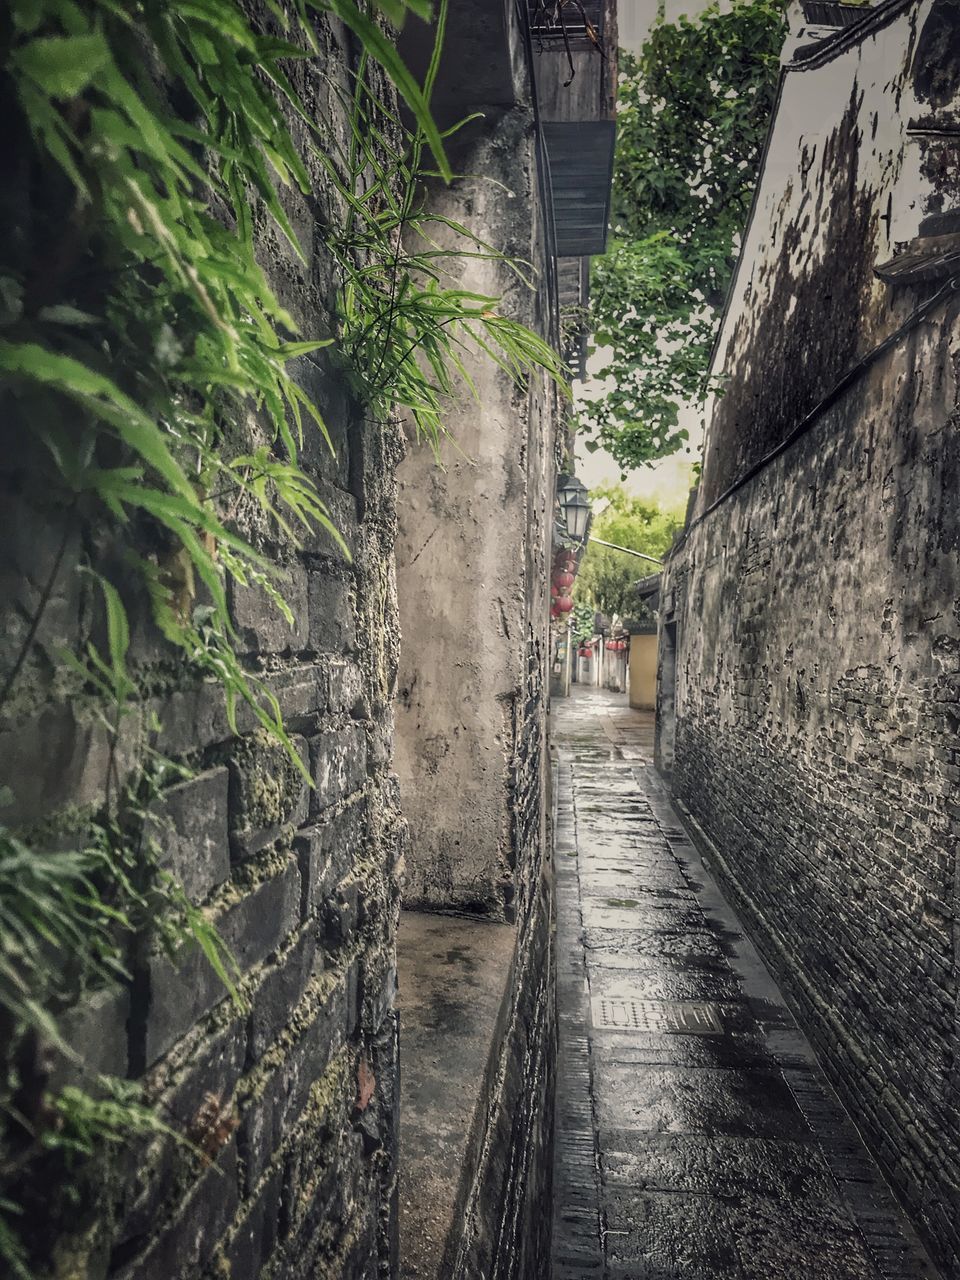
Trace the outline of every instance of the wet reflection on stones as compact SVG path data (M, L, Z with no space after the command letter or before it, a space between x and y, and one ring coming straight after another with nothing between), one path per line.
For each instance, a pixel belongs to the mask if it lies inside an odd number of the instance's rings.
M849 1280L910 1280L934 1276L859 1139L820 1074L808 1044L689 840L652 769L652 717L629 711L621 697L590 689L558 704L554 735L560 754L557 841L558 939L559 1045L553 1280ZM695 1012L701 1034L683 1033L684 1009Z

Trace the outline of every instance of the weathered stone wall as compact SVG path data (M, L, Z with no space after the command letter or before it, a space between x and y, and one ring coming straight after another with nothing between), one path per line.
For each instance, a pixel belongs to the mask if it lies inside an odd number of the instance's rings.
M714 500L746 467L777 446L862 355L892 330L917 303L914 294L891 291L872 270L918 233L923 217L952 205L956 179L955 145L939 131L956 123L957 109L952 87L932 98L920 83L924 67L945 55L931 46L932 32L950 20L951 6L901 0L880 6L868 34L841 33L818 49L794 34L802 60L787 64L776 109L776 121L715 353L714 371L725 376L724 389L713 405L697 510ZM945 84L957 79L944 61Z
M537 847L543 788L545 589L554 464L555 392L537 380L529 391L521 389L484 354L466 357L477 399L464 384L462 402L448 417L452 441L443 444L441 468L426 449L411 449L400 468L398 583L403 642L397 712L397 766L411 837L406 860L405 904L411 907L455 909L512 920L531 874L528 851ZM457 171L472 175L433 195L436 213L470 225L496 249L524 262L540 262L533 118L522 104L509 113L491 112L470 130L454 160ZM543 332L542 299L502 261L477 259L462 264L462 286L489 297L503 297L510 315Z
M950 1276L960 1275L960 1126L957 1119L958 883L960 728L960 436L960 310L949 300L870 366L798 441L692 528L667 565L661 596L660 758L669 765L671 701L676 696L674 786L807 1025L825 1064ZM956 102L931 100L922 80L946 83L929 64L957 42L936 49L929 33L946 20L944 5L885 5L861 34L844 34L817 59L787 70L757 201L717 358L730 381L712 421L697 516L744 469L781 441L850 366L935 290L936 283L893 290L872 271L916 233L921 219L955 203L956 138L909 129L924 114L955 121ZM670 640L677 643L674 687Z
M478 1106L475 1136L476 1160L466 1187L465 1201L440 1275L459 1280L546 1280L550 1275L550 1234L552 1203L552 1130L556 1045L552 881L541 877L536 885L527 916L520 931L509 987L511 997L502 1012L502 1023L488 1067L487 1081Z
M400 467L398 589L403 640L397 709L397 763L403 806L410 828L403 895L405 906L505 920L516 927L516 947L477 1108L439 1277L522 1279L548 1275L550 1160L554 1032L551 892L545 864L547 844L546 664L549 660L547 591L559 414L556 390L538 375L522 390L485 355L465 358L477 397L464 385L461 403L448 419L453 440L443 445L441 469L423 452L410 451ZM531 289L506 262L476 258L462 265L462 287L503 300L506 312L543 335L548 331L546 278L534 124L525 68L515 66L518 32L502 44L504 66L514 66L513 103L487 104L483 119L463 130L453 164L465 178L434 194L433 207L440 215L469 225L497 250L533 267L537 288ZM440 96L451 114L457 93L474 104L469 77ZM465 14L459 39L464 40L473 20ZM450 940L456 942L458 923L450 919Z
M65 1200L49 1161L28 1162L18 1179L27 1235L59 1276L175 1280L179 1277L370 1277L395 1271L395 1194L398 1082L394 944L403 825L390 761L398 634L393 559L396 465L403 447L397 434L372 423L346 395L333 365L309 357L298 372L319 403L338 449L333 459L318 438L307 445L307 463L353 555L349 561L326 534L297 551L266 528L245 527L267 556L287 566L292 630L259 590L238 591L231 602L244 659L274 691L315 785L311 788L241 706L238 736L229 731L221 688L199 683L157 635L132 584L127 599L134 632L129 664L144 701L124 722L113 777L106 736L92 709L65 686L57 650L96 639L96 588L76 571L83 552L92 549L102 564L118 552L88 527L73 526L33 484L21 425L7 418L4 430L2 581L9 612L2 643L6 670L24 640L65 529L65 553L23 672L4 711L0 756L6 820L66 847L106 803L111 782L139 768L147 742L196 774L171 788L156 808L156 828L167 864L222 932L239 964L250 1009L240 1015L198 950L171 961L152 951L139 956L127 985L94 994L64 1020L70 1038L85 1058L85 1084L97 1070L144 1080L163 1120L209 1153L210 1167L165 1137L139 1141L91 1175L75 1174L79 1201ZM283 197L309 256L305 267L261 224L260 260L281 297L310 335L329 330L333 276L325 245L329 210L318 165L312 198ZM303 73L300 89L346 133L337 98L320 77ZM324 33L326 68L342 79L353 55L344 31ZM63 1078L77 1078L78 1068L62 1066Z

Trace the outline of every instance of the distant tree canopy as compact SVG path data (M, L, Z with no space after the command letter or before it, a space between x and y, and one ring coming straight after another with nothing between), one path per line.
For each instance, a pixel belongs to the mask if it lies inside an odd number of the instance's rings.
M683 523L682 513L662 510L657 504L629 496L621 485L598 487L590 492L594 504L605 498L609 504L594 520L591 532L599 538L659 559L663 557ZM638 610L634 589L637 580L656 570L656 566L590 541L578 574L575 599L609 615L634 616Z
M609 349L610 357L598 377L610 380L598 398L580 403L579 417L588 450L603 447L627 470L677 451L687 437L678 424L679 404L702 397L713 337L745 225L776 90L779 56L785 33L784 5L770 0L735 0L727 12L712 5L694 18L656 24L639 57L621 51L617 144L613 189L612 242L607 254L593 261L590 314L594 349Z

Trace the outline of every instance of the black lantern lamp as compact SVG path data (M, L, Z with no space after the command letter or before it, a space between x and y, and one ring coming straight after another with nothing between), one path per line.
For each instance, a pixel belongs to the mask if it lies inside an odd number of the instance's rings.
M586 541L592 513L585 486L576 476L561 476L558 481L557 492L557 500L561 510L566 534L569 539L579 545L583 545Z

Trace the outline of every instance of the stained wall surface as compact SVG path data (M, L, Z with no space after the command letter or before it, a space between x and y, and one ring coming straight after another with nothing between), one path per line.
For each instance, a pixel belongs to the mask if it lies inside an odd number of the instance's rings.
M547 591L560 413L556 389L540 374L521 387L486 355L465 352L459 403L447 419L452 439L442 442L440 467L428 451L411 446L399 469L397 572L402 644L397 703L396 765L409 832L402 891L404 908L445 913L446 926L430 934L449 938L448 963L460 964L488 930L505 956L497 977L504 995L483 1056L483 1069L465 1075L471 1123L459 1136L465 1152L448 1210L416 1199L424 1192L407 1173L405 1221L429 1214L436 1247L401 1237L401 1263L444 1278L486 1276L509 1280L548 1276L554 1026L551 889L548 862L546 715ZM542 196L529 66L514 62L523 34L512 28L502 45L503 65L514 67L514 101L480 104L484 116L458 133L453 167L464 177L432 193L430 209L442 218L469 224L488 243L480 255L460 265L458 284L484 297L499 298L506 313L545 337L550 327ZM423 989L444 968L442 946L430 962L405 954L402 942L399 963L404 1043L421 1046L429 1039L422 1022L425 1008L448 1050L446 1079L460 1080L458 1025L478 1029L468 987ZM430 1127L430 1105L419 1111L434 1066L413 1055L404 1068L405 1133L416 1127L415 1158L442 1169L456 1122ZM472 106L469 76L453 83ZM498 921L512 926L512 942L504 949ZM464 4L458 11L467 30L476 13ZM520 271L488 250L525 264Z
M451 908L507 920L516 918L541 838L547 555L554 475L555 391L540 379L524 390L486 356L472 355L465 360L476 394L464 382L462 402L448 418L452 439L443 442L439 468L429 450L411 448L400 467L398 585L403 642L397 704L397 766L411 838L406 860L405 906ZM471 132L457 159L458 171L472 175L433 195L435 210L444 217L471 224L500 252L528 262L540 260L533 116L522 106L507 113L491 112ZM505 261L478 259L463 266L462 286L486 297L503 297L510 315L543 332L542 300Z
M655 634L633 634L630 638L630 644L628 664L628 688L629 704L633 709L654 710L656 699L657 643Z
M915 325L910 315L943 285L944 277L890 285L874 271L908 249L937 247L957 198L957 51L960 39L957 7L938 2L882 4L860 24L786 67L757 200L714 364L729 380L713 414L695 519L666 567L661 595L660 761L669 768L674 733L673 785L808 1026L827 1068L949 1276L960 1276L960 1125L957 1118L960 715L960 311L956 293L947 294ZM905 333L875 358L868 353L906 321ZM805 432L787 441L810 414Z

